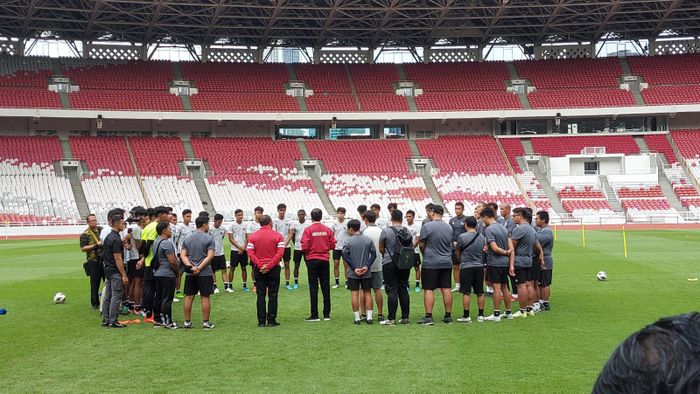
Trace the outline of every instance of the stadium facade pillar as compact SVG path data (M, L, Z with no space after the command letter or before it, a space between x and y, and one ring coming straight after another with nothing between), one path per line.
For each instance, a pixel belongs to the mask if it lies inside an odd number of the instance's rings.
M204 63L208 62L209 57L209 53L210 49L208 46L202 46L201 52L202 50L201 57L201 61Z
M265 63L264 62L264 48L262 47L258 48L257 48L255 52L256 63L261 64Z
M427 46L426 46L424 47L423 48L423 62L424 64L428 64L430 62L431 52L431 47Z
M90 50L92 46L93 45L89 42L84 40L82 42L82 49L83 47L82 54L82 58L84 59L88 59L89 57Z

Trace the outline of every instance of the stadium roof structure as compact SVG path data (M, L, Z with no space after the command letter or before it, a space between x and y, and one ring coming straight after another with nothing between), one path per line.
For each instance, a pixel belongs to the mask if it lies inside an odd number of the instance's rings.
M207 46L219 45L307 47L350 46L373 48L391 46L414 47L480 45L496 42L514 44L541 44L547 42L594 42L607 37L630 40L657 38L661 33L673 36L700 36L700 2L693 0L640 0L606 1L584 0L498 0L488 1L466 0L250 0L244 1L208 0L5 0L0 3L0 35L24 39L53 37L68 40L93 41L121 41L137 43L176 43Z

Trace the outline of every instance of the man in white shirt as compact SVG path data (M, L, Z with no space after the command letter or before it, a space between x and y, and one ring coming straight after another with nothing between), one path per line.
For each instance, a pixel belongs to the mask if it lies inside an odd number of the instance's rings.
M415 221L415 212L412 210L407 210L405 217L406 221L404 225L414 237L414 243L415 247L414 258L415 282L415 287L414 291L419 294L421 290L420 288L421 274L420 268L421 258L419 245L419 239L421 227L421 223Z
M334 236L336 240L336 246L333 252L334 274L335 282L332 288L335 289L339 288L339 274L340 261L345 240L348 236L347 231L347 223L345 220L346 209L342 207L338 207L336 211L336 220L331 227L334 233ZM345 275L345 286L347 289L347 266L344 261L345 268L343 271Z
M312 222L306 219L306 210L300 209L297 214L297 220L292 223L292 228L294 239L294 251L293 255L294 265L294 282L293 289L299 289L299 270L303 256L303 253L301 247L301 241L304 230L312 224Z
M246 247L248 239L247 234L248 225L243 222L243 211L240 209L236 209L235 213L235 221L229 226L228 238L231 244L230 260L229 281L230 284L228 292L234 292L233 286L234 274L236 267L240 265L241 269L241 275L243 283L243 292L249 292L247 285L247 273L248 257Z
M214 294L218 294L219 292L217 285L216 275L217 271L221 271L221 278L224 283L225 289L228 293L229 285L227 281L227 272L226 261L223 246L223 241L226 236L227 232L226 228L222 225L224 216L218 213L214 217L214 225L209 227L209 234L214 239L215 249L214 257L210 265L214 273L213 278Z
M388 222L385 218L381 217L381 207L380 205L375 203L370 206L370 208L376 215L376 220L375 224L382 230L388 227Z
M277 207L278 217L273 220L272 228L283 237L285 244L285 248L282 260L285 273L285 278L286 282L285 286L287 290L291 290L294 288L290 284L290 267L291 251L290 244L293 234L292 225L292 221L286 217L286 205L283 203L279 203Z

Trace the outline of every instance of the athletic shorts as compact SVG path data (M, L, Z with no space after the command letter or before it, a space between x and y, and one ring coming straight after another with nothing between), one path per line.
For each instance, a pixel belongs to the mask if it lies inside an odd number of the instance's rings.
M364 290L372 290L372 276L367 278L362 278L358 279L348 278L348 289L352 291L357 291L361 289Z
M206 297L210 296L213 292L213 276L186 275L185 279L184 290L184 294L187 296L193 296L199 293L202 297Z
M383 274L382 270L377 272L372 272L371 275L371 280L372 288L376 290L381 289L383 285Z
M451 289L452 272L452 268L432 269L427 269L423 266L421 273L422 286L424 290L447 289Z
M421 257L420 253L414 253L414 261L413 259L414 264L413 264L415 268L419 267L422 261L421 262Z
M211 265L213 271L226 270L226 260L224 255L219 255L221 256L214 256L212 260Z
M546 269L540 271L540 275L539 284L540 287L547 287L551 285L552 281L552 269Z
M138 259L134 259L136 260L129 260L127 264L127 276L129 279L138 278L143 278L144 274L144 267L139 268L141 269L136 269L136 264L137 266Z
M476 267L474 268L466 268L460 269L460 292L466 295L470 294L473 289L473 293L477 295L482 295L484 292L484 271L482 267Z
M533 264L531 268L530 269L529 274L528 281L534 281L539 282L540 278L541 267L539 262L535 263L534 261Z
M230 254L230 264L231 268L235 268L239 265L243 268L245 268L248 264L248 257L247 252L243 252L243 253L239 255L237 251L232 251Z
M515 267L515 278L516 284L526 284L530 277L530 272L531 268L527 267Z
M333 260L337 261L341 259L342 257L342 250L333 250L332 256Z
M460 265L460 259L457 258L455 249L452 249L451 253L452 261L453 265Z
M508 272L508 267L500 267L488 266L487 269L486 277L489 282L494 283L503 284L507 284L509 279Z
M289 262L291 258L291 248L285 248L282 260L285 262Z
M295 264L300 264L303 257L303 252L300 250L294 250L293 259Z

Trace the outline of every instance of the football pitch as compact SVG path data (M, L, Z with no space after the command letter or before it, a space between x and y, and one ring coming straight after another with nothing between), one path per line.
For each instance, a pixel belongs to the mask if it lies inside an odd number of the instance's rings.
M554 251L555 264L552 291L552 310L521 320L420 327L414 323L423 315L422 294L411 292L411 326L353 325L349 291L341 289L332 290L332 322L307 323L302 320L309 315L309 298L303 266L300 290L280 290L279 327L257 328L254 293L242 293L238 269L235 276L236 293L212 295L212 321L218 326L212 331L203 331L197 299L193 313L195 329L170 331L142 324L119 330L100 328L100 316L89 307L88 282L81 267L85 255L79 252L78 240L0 241L0 306L9 312L0 318L0 392L62 391L67 392L163 392L167 391L296 392L589 392L608 355L624 337L661 317L696 310L700 307L700 282L690 282L686 278L700 276L700 232L676 230L628 231L628 259L624 258L620 231L586 231L586 248L582 248L580 231L559 231ZM61 291L68 296L65 304L53 305L52 294ZM455 318L462 314L461 296L455 298L453 313ZM182 302L173 305L175 319L182 324ZM596 271L607 271L609 279L603 283L596 280ZM442 318L441 297L437 297L435 317ZM492 300L487 297L486 314L491 314Z

